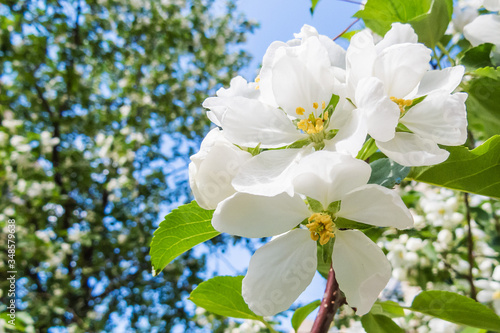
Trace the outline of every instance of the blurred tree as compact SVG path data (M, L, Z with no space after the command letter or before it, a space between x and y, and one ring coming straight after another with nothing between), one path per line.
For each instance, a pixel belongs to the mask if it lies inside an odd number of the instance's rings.
M249 57L238 46L255 26L236 11L234 3L209 0L2 0L0 6L0 227L5 228L8 218L16 219L18 295L24 309L33 317L37 331L46 332L55 327L66 327L75 332L92 332L120 327L119 331L170 331L176 324L188 330L197 324L186 322L188 316L181 301L200 280L195 274L204 268L204 259L186 254L157 277L152 278L148 244L159 222L161 206L187 201L189 192L186 182L186 160L209 125L201 106L202 101L220 84L226 85L239 69L247 63ZM6 271L6 243L0 241L0 270ZM1 280L0 289L6 291L7 281ZM4 305L8 299L5 292L0 297Z

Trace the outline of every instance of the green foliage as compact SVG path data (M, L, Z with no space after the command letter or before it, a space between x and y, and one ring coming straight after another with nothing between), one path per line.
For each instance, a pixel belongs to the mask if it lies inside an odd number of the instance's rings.
M494 136L478 147L472 150L462 147L446 147L450 154L449 158L444 162L435 166L425 167L414 167L407 178L447 188L493 197L500 198L500 136Z
M405 315L404 310L404 309L399 306L400 305L395 302L391 301L387 301L381 302L377 301L373 306L370 312L375 315L383 315L387 316L391 318L403 317Z
M218 276L203 282L191 292L189 299L198 306L202 307L208 311L219 315L237 318L258 320L262 322L262 317L257 315L250 310L242 297L241 292L243 276L238 276L234 277L228 276Z
M358 11L355 16L363 19L367 27L382 36L390 29L392 23L397 22L406 23L410 23L419 37L419 41L432 48L443 36L450 21L453 10L453 4L452 0L427 0L423 1L417 0L394 0L390 1L380 0L368 0L363 10Z
M494 44L486 43L487 44L482 44L478 46L467 50L460 59L459 62L460 64L465 66L467 71L473 71L480 68L487 67L493 67L490 56Z
M221 85L225 85L249 59L239 46L255 25L239 14L233 2L225 6L205 0L169 1L141 0L119 1L89 1L49 0L41 2L7 0L0 3L0 228L4 228L8 217L15 217L18 254L16 264L24 292L17 295L35 322L35 329L40 332L51 331L53 327L62 327L74 332L92 332L111 331L119 320L126 331L151 332L150 325L160 331L170 331L173 326L186 327L190 315L177 305L201 281L197 274L204 270L204 258L186 253L168 267L168 273L152 278L148 246L161 218L160 212L190 200L185 170L191 154L210 125L201 107L201 102ZM0 262L6 262L6 242L0 242ZM0 298L0 303L6 304L8 299L5 292ZM6 280L0 280L0 290L6 290Z
M404 333L404 330L399 327L393 320L388 317L384 315L380 315L369 312L365 315L361 317L361 322L363 327L367 333L384 333L389 332L400 333Z
M302 323L307 317L312 312L321 305L321 300L316 300L312 302L297 309L294 313L292 317L291 322L293 329L297 332L299 328Z
M372 169L372 173L368 182L370 184L377 184L389 188L393 188L395 185L400 184L403 179L407 176L411 169L410 167L403 166L387 158L381 158L369 164Z
M495 331L500 331L500 317L495 314L491 309L467 297L454 293L446 291L424 291L415 297L410 308L410 310L419 312L458 324Z
M500 134L500 108L497 106L500 105L500 68L487 67L478 69L474 72L475 78L463 85L465 90L469 95L466 103L469 128L475 131L482 133L482 138L488 138L494 135ZM487 48L487 46L482 47Z
M159 228L154 232L154 236L151 243L151 248L150 252L154 275L158 274L174 259L191 248L220 234L212 227L211 222L213 210L209 211L202 208L194 201L174 210L166 216L164 221L161 222Z

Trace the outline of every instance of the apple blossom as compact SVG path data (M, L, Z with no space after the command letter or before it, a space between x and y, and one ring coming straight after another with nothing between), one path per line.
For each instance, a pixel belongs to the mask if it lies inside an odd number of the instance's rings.
M265 237L281 235L257 250L251 259L247 274L243 281L242 294L250 309L261 315L273 315L288 308L313 279L317 266L316 240L321 246L334 239L332 262L340 288L345 294L349 305L356 308L359 315L367 313L392 274L390 265L380 248L359 230L348 230L347 220L365 223L375 226L411 227L413 222L411 215L399 196L393 191L378 185L367 184L371 173L369 165L350 156L328 151L319 151L302 158L292 174L293 196L283 193L270 197L237 192L220 203L214 212L212 223L216 230L244 237Z
M347 52L347 63L346 76L349 100L360 114L357 131L360 138L364 138L363 134L368 133L375 141L378 148L390 158L402 165L411 166L433 165L445 161L449 154L437 145L462 145L467 137L466 128L467 124L465 106L466 93L451 94L460 82L465 69L461 66L430 72L429 65L431 50L416 42L417 36L409 25L393 24L392 28L380 43L374 44L372 36L366 30L353 36Z

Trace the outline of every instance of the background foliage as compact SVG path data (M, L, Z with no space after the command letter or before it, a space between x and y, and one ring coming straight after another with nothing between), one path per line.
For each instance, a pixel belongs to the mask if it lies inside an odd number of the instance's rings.
M252 31L255 25L237 12L234 4L201 0L126 0L88 0L4 1L0 3L0 227L5 227L8 218L16 218L18 289L21 308L31 315L37 332L46 332L55 327L67 328L74 332L109 330L119 324L121 330L145 331L169 331L175 324L186 328L196 326L180 302L200 280L196 273L204 270L204 258L186 253L159 276L152 278L149 250L152 233L157 226L161 213L168 205L183 203L189 198L185 171L186 161L209 124L199 105L220 84L225 85L250 58L237 46L245 40L245 34ZM0 270L6 270L6 245L3 239L0 243ZM6 290L7 281L1 280L0 290ZM6 305L6 292L0 297Z

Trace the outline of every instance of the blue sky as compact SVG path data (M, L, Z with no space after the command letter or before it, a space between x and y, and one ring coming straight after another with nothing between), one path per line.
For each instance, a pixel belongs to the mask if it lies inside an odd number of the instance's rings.
M338 0L320 0L313 15L310 14L310 0L240 0L238 3L240 10L245 13L247 17L255 20L260 23L260 28L256 30L253 35L249 35L246 49L252 54L253 60L250 67L241 73L247 80L253 80L256 75L259 64L268 46L274 41L286 41L293 38L293 33L298 33L304 24L308 24L314 26L320 34L324 34L333 38L339 34L355 20L351 17L361 7L357 4ZM347 43L341 39L336 41L345 48Z

